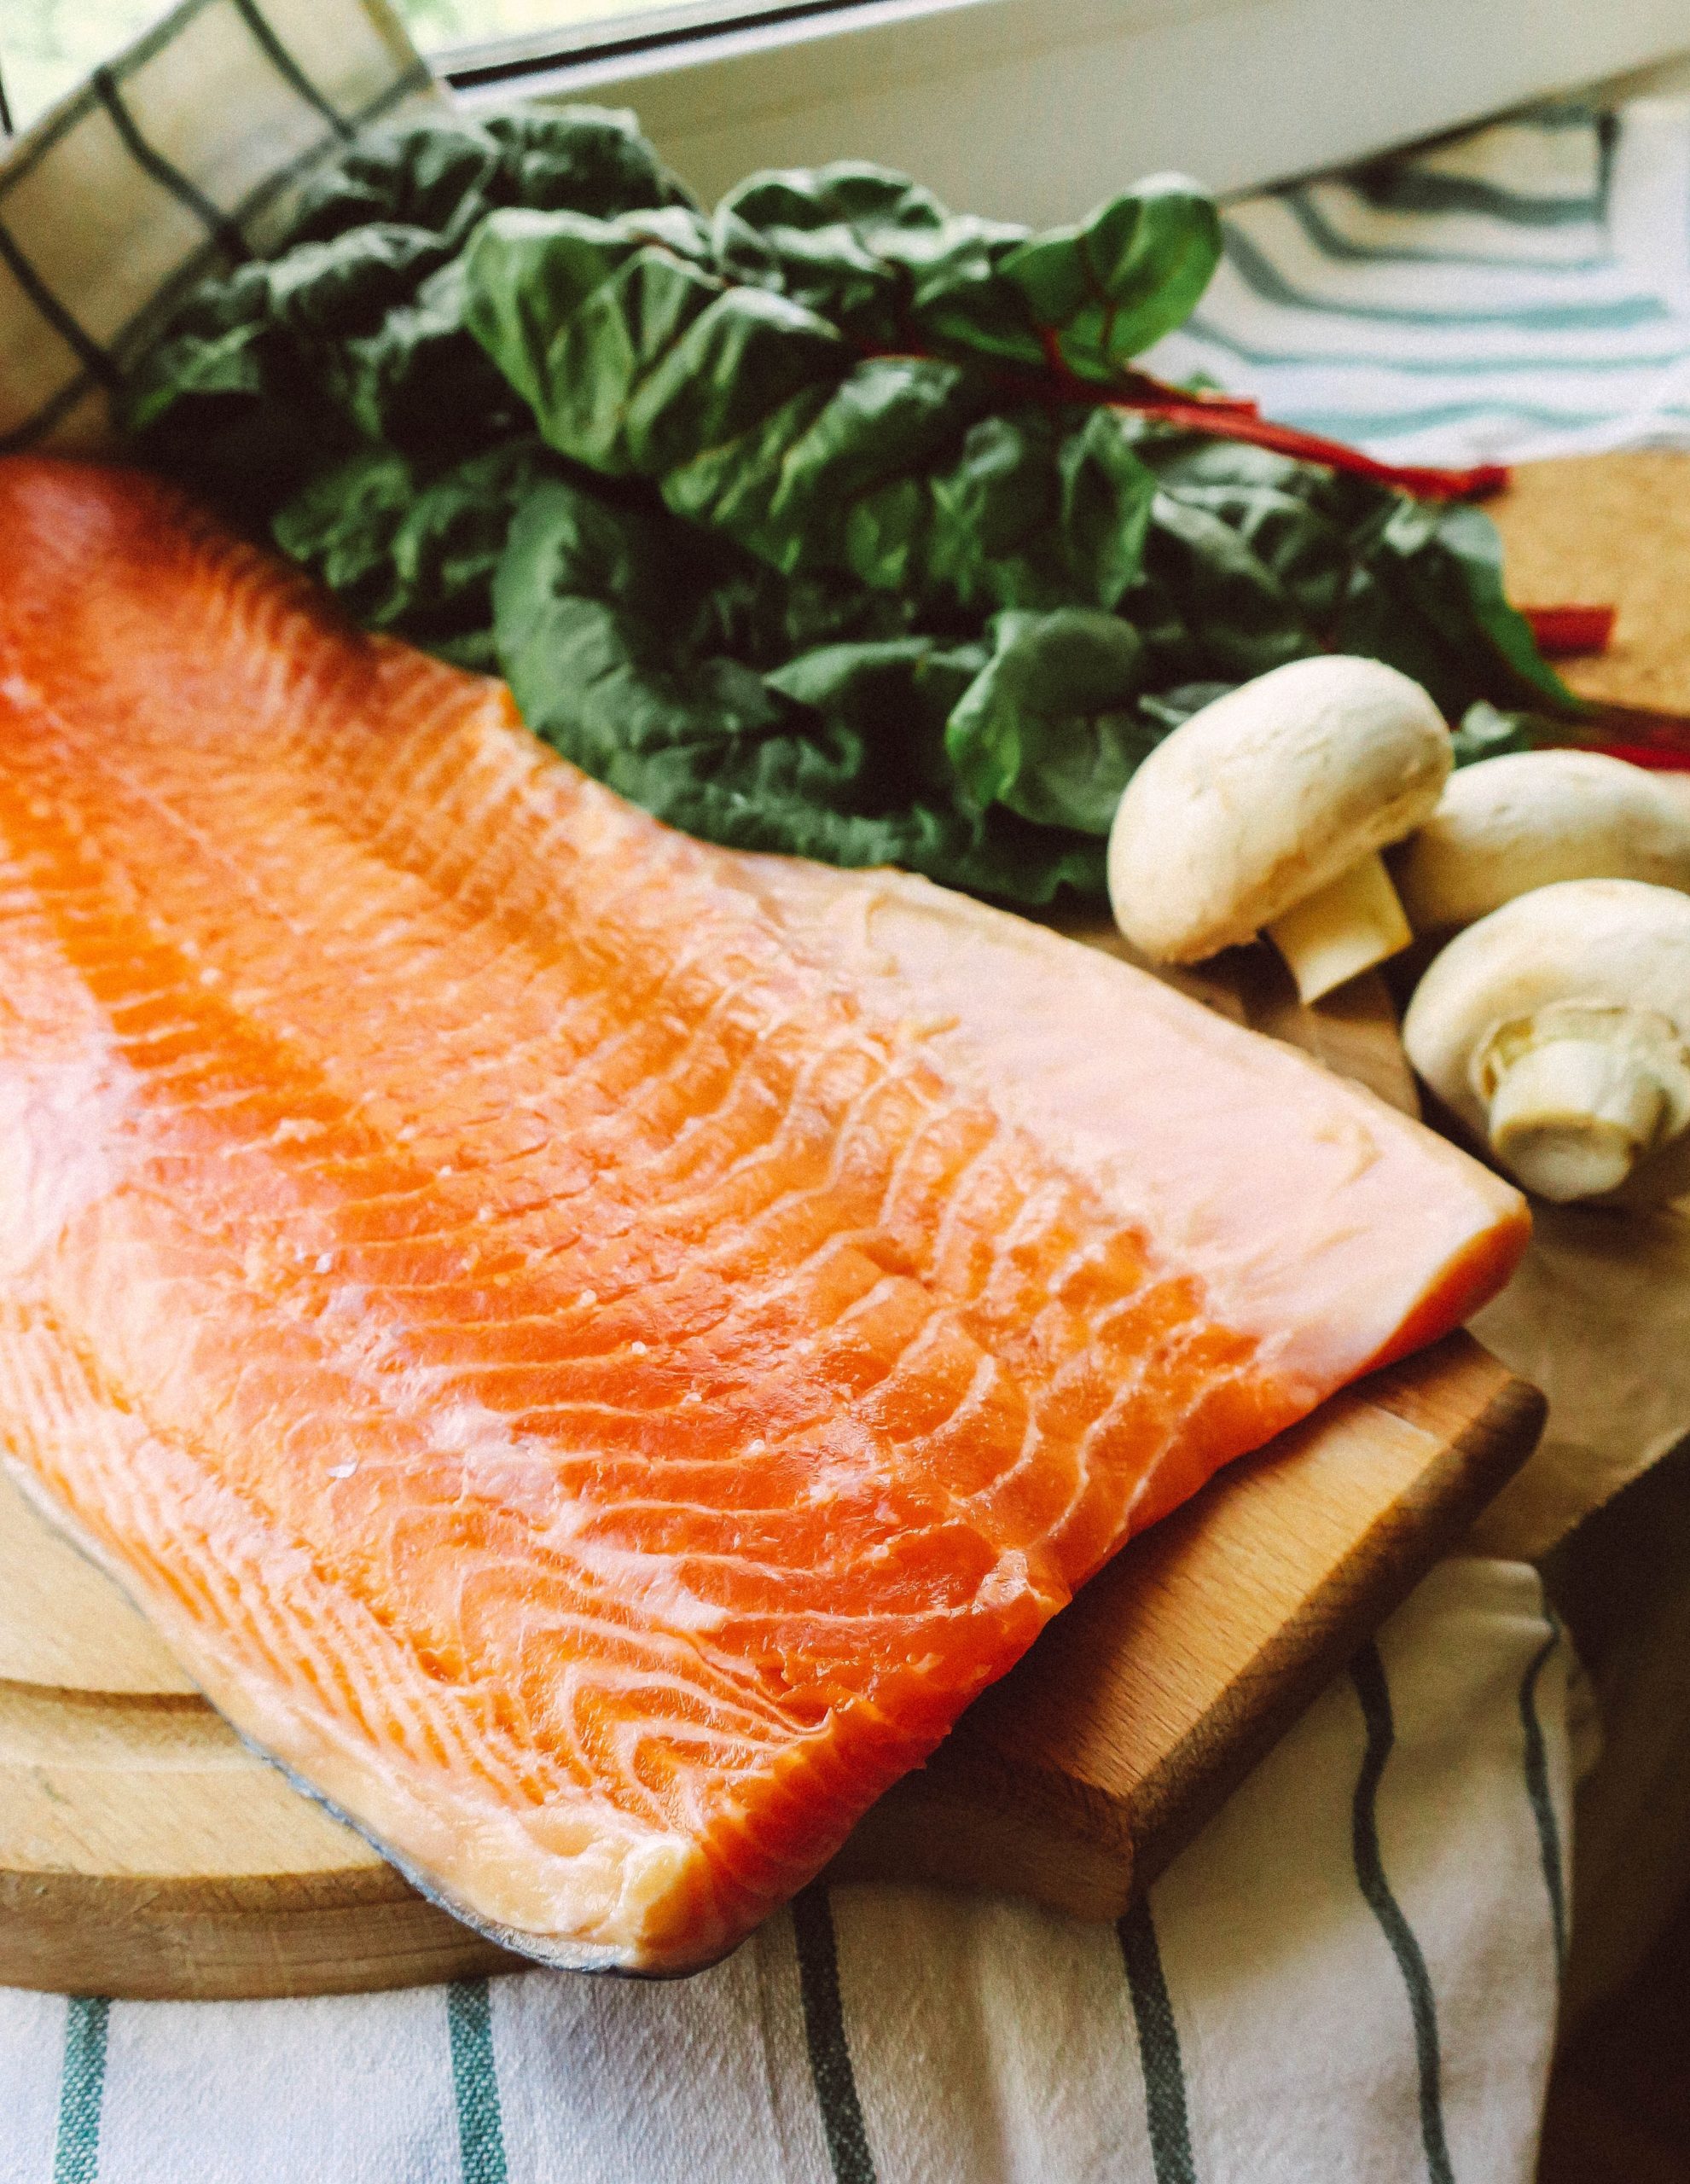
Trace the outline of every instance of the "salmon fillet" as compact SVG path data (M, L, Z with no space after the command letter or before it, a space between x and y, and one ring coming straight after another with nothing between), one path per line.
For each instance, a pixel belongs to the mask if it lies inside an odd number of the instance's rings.
M143 1606L218 1708L466 1920L533 1955L574 1967L682 1972L716 1960L824 1863L868 1803L915 1763L1122 1542L1354 1376L1460 1322L1508 1275L1525 1239L1523 1201L1484 1168L1374 1100L1104 956L917 880L729 853L672 834L555 758L524 730L502 687L346 627L309 586L142 474L19 457L0 465L0 1418L12 1465Z

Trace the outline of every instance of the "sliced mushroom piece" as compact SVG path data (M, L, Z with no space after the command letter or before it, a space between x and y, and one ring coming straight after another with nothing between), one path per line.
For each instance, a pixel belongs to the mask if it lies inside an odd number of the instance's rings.
M1439 932L1470 924L1516 897L1558 881L1590 878L1629 879L1690 892L1690 808L1644 770L1601 752L1563 749L1513 754L1484 761L1453 775L1429 819L1392 857L1393 877L1416 932Z
M1518 897L1466 929L1436 957L1414 995L1403 1030L1413 1066L1451 1112L1527 1190L1560 1202L1619 1192L1640 1198L1673 1195L1690 1180L1690 896L1628 879L1561 881Z
M1154 962L1193 963L1265 931L1285 957L1307 1003L1409 944L1411 931L1379 851L1418 826L1434 807L1451 768L1450 741L1437 709L1420 686L1375 659L1331 655L1290 664L1252 681L1193 714L1147 757L1126 787L1111 832L1108 866L1112 906L1123 934Z

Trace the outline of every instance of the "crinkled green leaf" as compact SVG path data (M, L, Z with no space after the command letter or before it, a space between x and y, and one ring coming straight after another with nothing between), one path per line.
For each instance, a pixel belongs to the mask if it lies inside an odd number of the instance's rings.
M154 459L212 495L243 520L263 523L310 478L354 454L362 441L376 438L438 467L531 426L507 380L464 328L456 254L479 219L499 206L572 205L601 217L636 212L687 218L685 194L659 165L630 115L582 108L491 118L431 117L372 131L327 165L307 187L273 257L200 284L136 364L125 394L123 421Z
M1507 602L1502 588L1501 540L1484 512L1470 506L1434 506L1393 496L1366 528L1335 634L1339 648L1376 653L1424 684L1449 718L1459 719L1481 699L1514 706L1547 705L1563 712L1577 712L1578 702L1539 653L1526 621Z
M309 185L278 253L196 289L136 369L126 415L143 450L315 570L358 619L509 678L530 723L578 763L671 822L717 840L858 863L891 861L979 892L1042 903L1064 885L1101 892L1104 835L1130 771L1159 738L1221 691L1283 661L1338 647L1376 653L1424 681L1476 746L1498 738L1472 703L1572 707L1502 595L1495 535L1476 511L1425 508L1370 482L1076 396L1118 385L1135 354L1186 317L1220 247L1213 206L1176 177L1140 184L1075 225L1043 235L955 214L909 178L858 163L750 177L706 218L643 144L630 116L581 109L477 120L435 116L361 138Z
M1031 322L1043 330L1062 364L1082 378L1104 381L1118 375L1135 357L1184 322L1208 285L1222 252L1219 219L1211 197L1182 176L1156 176L1106 203L1077 225L1030 238L1003 257L1000 277L1023 298Z
M1073 591L1088 601L1112 610L1119 609L1142 576L1147 542L1158 496L1155 475L1143 462L1137 441L1117 410L1094 409L1076 428L1066 433L1056 455L1061 485L1061 524Z
M393 561L394 540L415 490L412 467L403 454L378 444L364 449L313 479L277 512L272 534L282 550L306 567L339 596L350 613L369 626L384 626L401 618L404 596Z
M630 112L581 107L561 110L517 110L479 121L461 114L432 114L371 131L317 172L301 194L289 224L287 241L331 241L377 222L398 222L460 241L486 212L505 206L575 210L597 218L692 202L683 187L659 164Z
M391 448L374 444L315 480L276 513L272 534L283 550L316 572L359 620L374 628L397 629L467 665L491 663L491 584L515 513L534 486L556 473L557 463L536 440L502 444L424 482L407 459Z
M1036 366L1044 359L1020 293L996 279L998 263L1026 238L1025 229L951 213L932 194L906 177L863 162L838 162L821 168L753 175L723 199L712 224L717 263L726 278L773 288L831 319L850 340L865 347L932 346L948 340L994 356L1011 353ZM1009 325L1000 331L996 318L1007 310ZM971 343L967 333L989 334L989 338Z
M862 735L868 749L898 752L898 775L912 800L924 799L954 804L959 786L945 745L946 729L955 708L988 664L989 653L983 644L953 645L928 636L834 643L799 653L766 675L769 688Z
M1104 411L989 413L990 387L959 366L928 358L862 357L810 306L758 287L727 286L692 258L636 239L632 225L517 213L497 215L480 229L467 260L469 323L533 409L551 445L608 476L644 477L684 520L729 537L785 572L849 575L874 590L913 594L940 612L1061 603L1077 595L1114 605L1134 581L1152 499L1151 484L1117 417Z
M1044 234L950 212L932 194L901 175L863 163L842 162L815 170L754 175L724 198L713 222L717 262L726 278L775 289L833 321L851 340L868 347L925 350L1041 371L1054 361L1083 378L1106 380L1189 314L1217 263L1221 235L1211 199L1180 177L1156 177L1100 206L1086 221Z
M995 813L982 817L920 793L938 742L939 710L975 665L922 642L835 648L767 677L732 659L693 653L675 633L699 626L687 570L676 566L665 527L558 481L535 489L519 514L494 589L501 664L528 723L574 762L671 824L729 845L805 855L845 865L896 863L954 884L1031 903L1048 902L1063 884L1094 890L1101 881L1101 845ZM901 717L907 734L903 746L874 731Z
M1128 779L1160 735L1133 710L1143 666L1143 647L1131 626L1116 615L1066 607L1047 614L1012 612L997 616L991 627L992 657L950 714L945 745L964 798L978 810L1001 804L1037 824L1106 835Z
M1279 574L1255 552L1249 539L1210 508L1178 496L1158 493L1145 551L1147 574L1172 603L1193 643L1187 673L1240 682L1320 648L1319 636Z

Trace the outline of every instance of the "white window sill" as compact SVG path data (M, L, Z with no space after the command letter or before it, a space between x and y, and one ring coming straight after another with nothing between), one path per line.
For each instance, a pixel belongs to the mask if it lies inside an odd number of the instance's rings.
M1683 0L879 0L877 4L723 32L706 38L626 52L467 90L471 105L522 94L633 105L665 157L708 199L753 168L863 157L916 172L952 202L989 215L1046 224L1070 218L1140 173L1176 166L1224 192L1341 162L1683 51L1690 27Z

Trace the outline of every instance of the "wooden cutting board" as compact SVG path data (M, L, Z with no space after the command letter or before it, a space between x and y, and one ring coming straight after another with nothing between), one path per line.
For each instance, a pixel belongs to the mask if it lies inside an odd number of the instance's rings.
M838 1877L917 1877L1022 1891L1086 1916L1112 1916L1185 1840L1524 1457L1537 1429L1542 1404L1461 1337L1339 1397L1126 1550L1049 1629L1020 1666L973 1709L933 1760L868 1815L837 1863ZM0 1478L0 1983L129 1995L226 1996L351 1990L431 1980L512 1962L416 1895L379 1856L237 1742L112 1586L52 1534ZM1573 686L1596 701L1690 713L1690 455L1647 453L1532 464L1495 508L1516 599L1617 603L1617 641L1605 656L1565 664ZM1265 950L1249 950L1182 985L1239 1020L1293 1042L1411 1112L1415 1098L1383 981L1366 979L1307 1011ZM1114 934L1091 923L1077 936L1120 951Z
M1023 1664L973 1709L934 1758L869 1813L837 1862L836 1878L921 1878L1026 1893L1084 1916L1112 1917L1200 1826L1251 1765L1525 1457L1541 1422L1541 1400L1465 1338L1455 1338L1337 1399L1129 1548L1046 1632ZM54 1536L0 1478L0 1983L128 1995L228 1996L358 1990L517 1964L418 1896L375 1852L246 1749L210 1711L116 1589ZM1595 701L1690 713L1690 456L1650 453L1533 464L1494 507L1516 599L1616 603L1616 642L1604 656L1563 664L1574 687ZM1179 985L1240 1021L1294 1043L1412 1112L1415 1098L1384 981L1371 977L1305 1010L1268 951L1252 949ZM1091 921L1075 936L1124 954L1117 935Z
M898 1786L864 1820L836 1863L837 1878L922 1878L1023 1893L1089 1917L1110 1917L1172 1855L1524 1458L1541 1424L1541 1399L1460 1336L1338 1398L1126 1550L1050 1628L1018 1669L973 1709L928 1766ZM129 1996L223 1997L354 1990L430 1981L518 1963L428 1903L363 1843L245 1747L203 1701L135 1610L0 1478L0 1984ZM1414 1098L1382 981L1359 980L1332 1008L1304 1012L1265 950L1246 950L1189 987L1213 1007L1301 1044L1405 1107ZM1078 937L1119 947L1095 925Z

